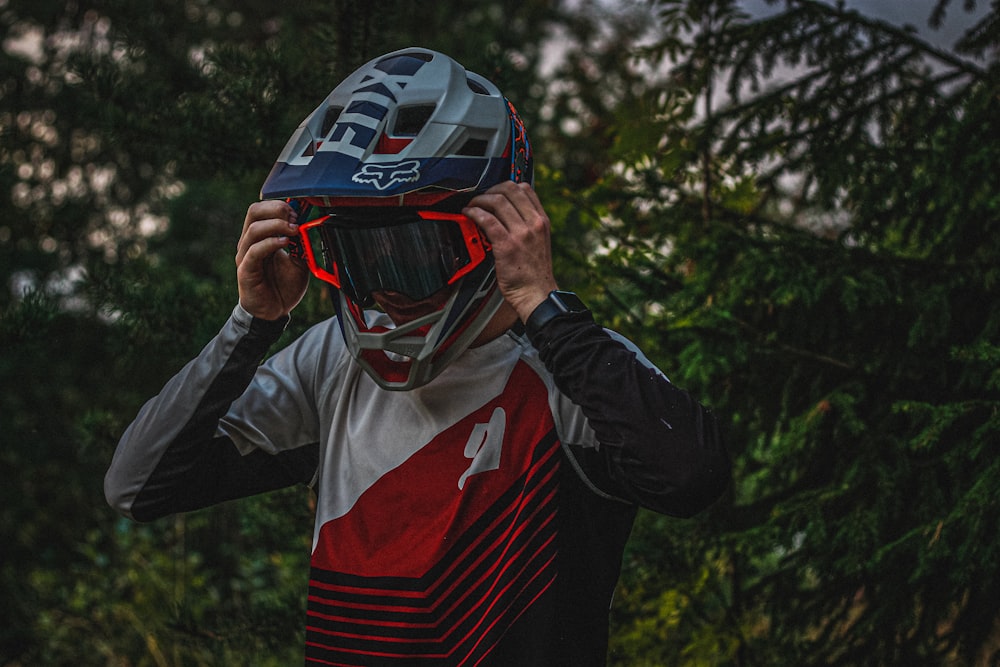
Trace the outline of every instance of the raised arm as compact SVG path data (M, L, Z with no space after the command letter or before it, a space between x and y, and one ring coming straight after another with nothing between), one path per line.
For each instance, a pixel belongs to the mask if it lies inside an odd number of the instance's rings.
M248 389L267 350L280 334L285 321L269 322L253 318L239 306L220 333L152 399L146 403L121 438L105 479L105 494L109 503L122 514L143 522L170 514L202 508L225 500L310 481L316 469L318 446L303 440L286 445L287 449L239 448L219 426L230 405Z
M310 480L315 468L318 447L297 442L289 450L240 448L220 429L220 422L232 403L246 391L269 347L277 340L288 320L288 313L301 300L307 286L308 272L300 263L283 252L295 230L295 214L285 202L271 201L253 203L248 209L236 256L240 303L220 333L145 406L122 436L104 482L107 501L122 513L138 520L149 520L167 514L195 509L225 500Z
M553 318L533 335L532 341L560 391L580 407L600 442L598 452L583 452L592 471L615 486L605 490L659 512L680 517L690 517L716 501L728 487L732 468L714 415L686 392L674 385L631 346L594 323L589 313L569 313Z
M691 516L718 498L730 483L730 464L714 416L687 393L674 386L638 352L594 323L589 313L566 312L551 319L529 335L560 391L581 408L600 442L597 462L603 477L615 485L614 491L644 506L670 515ZM552 270L549 221L534 190L526 184L504 183L473 199L465 212L487 233L495 256L498 285L522 322L526 322L556 286Z

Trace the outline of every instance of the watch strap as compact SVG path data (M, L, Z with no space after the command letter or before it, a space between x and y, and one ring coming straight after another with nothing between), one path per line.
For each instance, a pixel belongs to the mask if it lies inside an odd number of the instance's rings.
M554 318L567 313L588 312L587 308L575 293L558 290L554 290L534 309L525 324L525 331L529 340L533 340L538 331Z

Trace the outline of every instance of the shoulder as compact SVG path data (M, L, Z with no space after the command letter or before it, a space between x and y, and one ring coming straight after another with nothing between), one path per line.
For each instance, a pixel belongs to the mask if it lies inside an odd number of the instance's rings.
M285 368L288 372L294 369L296 375L303 378L317 374L330 376L336 373L338 368L346 364L350 357L336 317L332 317L312 325L299 336L277 351L265 362L265 366Z

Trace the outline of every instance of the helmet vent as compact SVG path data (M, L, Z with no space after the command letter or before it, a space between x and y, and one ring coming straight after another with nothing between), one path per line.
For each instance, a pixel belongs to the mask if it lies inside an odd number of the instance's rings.
M469 138L456 153L457 155L464 156L469 156L480 157L485 156L488 145L488 141L484 139Z
M425 64L433 59L433 54L418 51L414 51L391 56L380 60L374 67L389 74L397 75L412 76Z
M321 128L320 137L325 138L329 134L343 110L343 107L329 107L326 111Z
M436 106L432 104L398 108L398 110L393 132L397 136L416 136L425 126L435 110Z
M467 84L470 90L471 90L475 93L483 95L490 95L489 91L481 84L467 77Z

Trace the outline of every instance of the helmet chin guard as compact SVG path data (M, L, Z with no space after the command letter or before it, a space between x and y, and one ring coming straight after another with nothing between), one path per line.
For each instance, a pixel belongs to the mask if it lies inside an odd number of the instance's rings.
M451 361L467 349L482 332L503 303L503 298L496 284L491 265L488 279L471 295L469 286L461 285L440 309L400 326L393 326L390 318L381 312L362 310L340 290L335 296L339 323L349 350L358 362L380 387L390 390L409 390L426 384L443 371Z
M426 255L438 259L438 279L446 279L452 293L441 309L396 327L388 316L364 308L372 302L364 285L386 284L393 269L384 267L385 255L360 265L357 260L374 240L389 239L402 210L416 210L426 225L464 224L455 220L464 202L503 181L532 182L533 161L530 143L518 113L493 83L439 52L409 47L373 59L343 80L299 126L286 144L261 188L261 199L286 199L297 205L325 210L336 231L327 234L322 220L309 227L305 214L299 221L304 246L310 250L310 268L316 276L338 288L334 300L345 341L352 356L383 389L408 390L428 383L476 340L504 302L496 283L492 253L474 226L458 233L454 248L466 243L470 251L459 274L451 264L450 246L427 253L413 249L403 256L389 255L400 276L431 275L426 270L404 264ZM453 238L451 231L439 234L413 234L409 237L432 243L435 238ZM316 233L316 242L304 234L305 227ZM349 209L357 218L337 213ZM351 239L372 239L353 245ZM351 229L366 230L352 236Z

